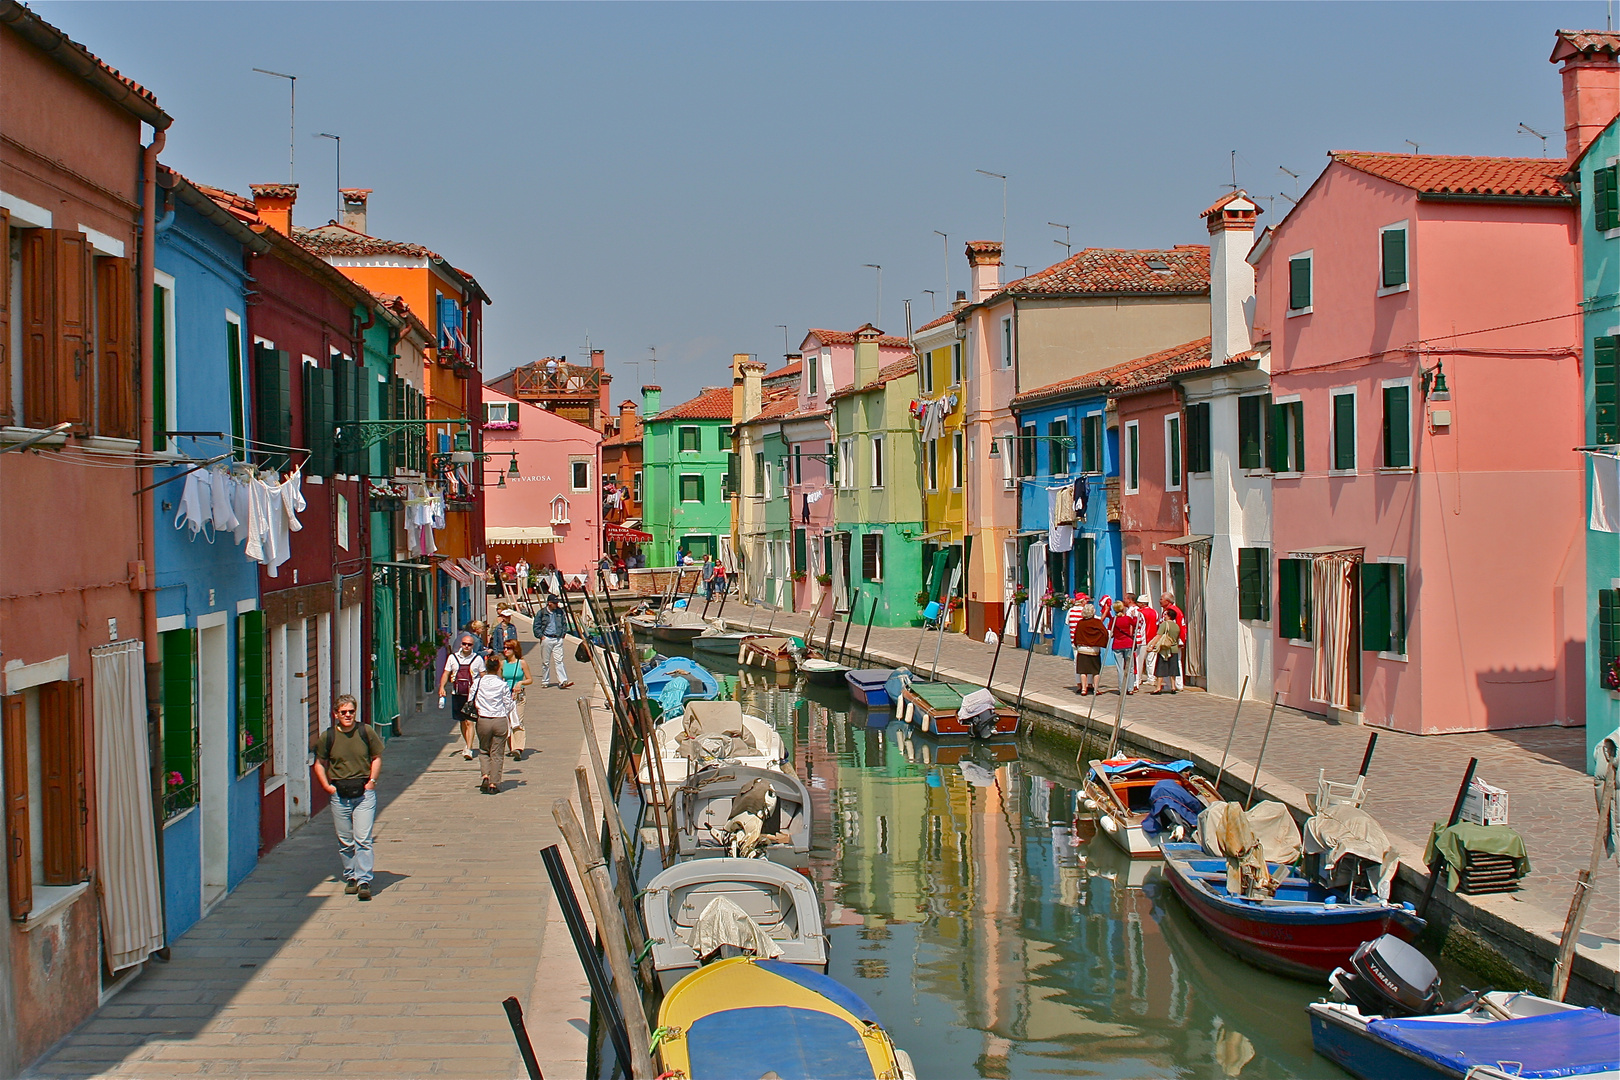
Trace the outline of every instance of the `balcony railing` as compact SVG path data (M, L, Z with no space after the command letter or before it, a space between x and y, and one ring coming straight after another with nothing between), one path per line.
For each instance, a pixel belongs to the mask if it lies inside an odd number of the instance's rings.
M602 371L596 367L559 363L552 369L543 362L520 367L514 371L514 397L551 397L576 395L593 397L600 392Z

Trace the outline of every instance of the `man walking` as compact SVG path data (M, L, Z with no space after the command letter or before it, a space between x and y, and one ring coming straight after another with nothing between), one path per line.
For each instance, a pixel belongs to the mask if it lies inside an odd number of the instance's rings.
M540 639L541 682L542 686L550 685L553 670L559 688L565 689L574 685L567 677L564 665L564 639L567 629L567 620L559 596L554 593L548 596L546 608L536 620L537 635Z
M448 689L452 713L459 723L464 742L464 760L473 760L473 742L475 722L464 714L464 708L472 691L473 682L482 671L483 663L478 647L478 639L471 631L463 631L460 637L458 649L446 658L438 689L440 708L444 707Z
M372 834L376 811L376 782L380 773L383 741L371 726L359 723L357 699L345 693L337 698L333 710L333 726L315 736L310 742L316 758L314 769L317 782L332 796L331 808L338 841L346 894L358 896L359 901L370 901L374 859Z

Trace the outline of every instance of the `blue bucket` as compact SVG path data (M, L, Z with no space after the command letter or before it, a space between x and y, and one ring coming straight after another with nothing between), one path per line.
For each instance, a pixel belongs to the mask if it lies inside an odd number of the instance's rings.
M922 617L925 621L937 618L940 613L940 604L936 601L932 601L922 610Z

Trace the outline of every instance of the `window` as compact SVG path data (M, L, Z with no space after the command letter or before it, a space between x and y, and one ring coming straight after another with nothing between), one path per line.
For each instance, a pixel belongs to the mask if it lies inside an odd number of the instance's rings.
M1094 575L1095 555L1095 538L1088 536L1077 537L1076 546L1076 557L1075 578L1073 586L1076 591L1082 591L1091 594Z
M1602 337L1594 340L1592 366L1594 390L1593 422L1594 445L1611 445L1620 442L1620 399L1616 396L1620 387L1620 366L1617 362L1617 353L1620 349L1620 337Z
M834 443L828 442L825 446L824 466L826 470L828 483L836 486L838 482L837 465L837 452Z
M807 377L808 393L809 397L816 397L819 391L819 372L820 362L818 356L812 356L801 359Z
M1380 229L1380 290L1400 290L1408 285L1408 265L1407 222L1403 222Z
M793 462L793 483L803 485L802 455L802 451L800 446L794 445L792 454Z
M960 490L964 487L965 468L964 445L964 435L959 431L952 434L953 490Z
M1185 411L1185 425L1186 451L1185 466L1188 473L1204 473L1212 471L1212 440L1210 424L1211 406L1206 402L1187 404Z
M1165 437L1166 461L1165 482L1167 491L1180 490L1182 478L1181 417L1175 414L1165 416Z
M336 378L333 369L319 367L313 359L306 357L302 368L304 437L310 452L305 467L306 473L324 477L332 476L336 468L335 441L334 437L336 408Z
M883 561L883 533L872 532L862 535L862 571L864 580L871 582L878 582L882 581Z
M963 380L962 349L961 342L951 344L951 385L959 385Z
M839 441L838 459L837 482L854 487L858 482L854 464L854 440L850 438L845 438Z
M1271 408L1271 423L1267 431L1268 448L1271 468L1274 473L1304 473L1304 450L1305 446L1303 402L1297 398L1289 401L1274 402Z
M1312 310L1313 296L1313 253L1308 252L1291 258L1288 263L1289 269L1289 315L1302 314Z
M1375 563L1364 562L1362 566L1362 647L1366 651L1402 656L1406 654L1406 609L1405 564L1396 560Z
M591 459L587 458L570 458L571 489L575 491L588 491L591 487Z
M153 345L153 448L160 451L170 448L166 432L178 428L177 401L174 279L161 271L154 271L155 286L152 323ZM24 412L26 417L35 412L29 401L27 379L25 374ZM41 413L26 421L32 426L49 427ZM28 364L30 340L24 339L24 364ZM25 290L24 320L28 319Z
M1048 431L1049 439L1047 445L1049 472L1054 475L1068 475L1071 450L1068 440L1069 430L1067 417L1049 422Z
M1085 416L1081 421L1081 470L1088 474L1102 473L1104 460L1103 449L1103 416L1099 413Z
M1006 369L1013 367L1013 348L1014 344L1013 331L1013 321L1011 317L1002 319L1002 339L1001 368Z
M680 498L682 502L702 502L704 498L704 477L699 474L682 474L679 479Z
M1245 469L1262 469L1265 465L1265 449L1267 445L1267 421L1270 415L1270 395L1254 395L1239 398L1239 467Z
M753 495L760 497L766 497L765 480L765 460L763 452L756 452L753 456Z
M72 885L88 879L85 807L87 803L83 731L83 680L51 682L5 697L3 725L6 843L10 908L13 918L24 919L33 911L34 885Z
M729 426L724 426L718 429L718 435L719 449L722 451L730 451L733 447L733 429Z
M925 454L927 490L932 491L939 490L938 479L938 439L931 439L926 442Z
M1620 655L1620 587L1598 590L1598 676L1601 686L1605 673Z
M793 482L789 468L789 459L786 454L778 457L776 474L781 490L780 494L785 499L790 498L790 487Z
M163 801L165 817L174 816L198 801L198 666L195 629L176 629L160 633L162 722L161 747L163 775Z
M774 497L775 482L774 464L770 462L763 462L763 497L767 499Z
M822 349L818 357L811 360L812 365L819 365L821 381L825 384L825 391L829 394L833 393L836 389L834 382L831 364L832 356L830 349Z
M1312 587L1312 559L1279 559L1277 563L1278 585L1278 633L1284 640L1312 640L1311 613Z
M1334 471L1353 472L1356 468L1355 392L1352 388L1342 391L1334 391L1332 395L1332 439L1333 467Z
M639 504L642 500L642 482L643 476L642 472L638 471L633 474L633 501Z
M1239 618L1245 620L1265 622L1270 618L1270 590L1269 585L1270 553L1268 548L1239 548L1238 554Z
M1595 227L1600 233L1620 227L1620 192L1616 192L1620 185L1620 166L1611 165L1605 168L1594 170L1594 188L1593 201L1595 221Z
M884 485L884 440L882 435L872 435L871 440L872 464L872 474L871 487L881 489Z
M1138 421L1129 421L1125 426L1125 458L1124 487L1127 492L1134 493L1140 489L1140 442Z
M1036 436L1037 428L1034 423L1023 424L1017 441L1018 473L1019 477L1031 477L1037 474L1036 449L1038 442Z
M701 445L701 429L697 427L682 427L678 429L679 451L683 453L695 453L700 451Z
M1141 558L1133 556L1126 559L1127 591L1140 598L1143 592L1143 564Z
M228 369L231 415L231 444L236 460L245 460L247 447L246 376L243 365L244 351L243 347L241 317L234 312L225 311L226 357Z
M1383 385L1383 463L1385 468L1405 469L1412 468L1410 386L1409 380L1404 380L1399 383Z
M519 402L491 402L484 405L486 423L490 422L515 424L519 422Z

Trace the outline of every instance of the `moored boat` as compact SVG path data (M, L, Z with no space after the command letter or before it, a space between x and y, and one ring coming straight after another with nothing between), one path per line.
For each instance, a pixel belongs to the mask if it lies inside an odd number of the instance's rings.
M938 736L961 736L979 738L1016 734L1020 723L1017 709L991 698L987 709L967 718L960 716L963 711L971 712L977 695L985 695L989 692L971 684L940 681L913 680L903 689L904 715L900 718L927 734Z
M657 1066L663 1075L693 1080L773 1076L786 1080L915 1080L910 1057L893 1042L876 1015L861 998L831 978L797 965L739 956L703 966L684 978L666 996L658 1012Z
M734 701L691 700L681 715L657 725L655 743L660 752L663 779L668 786L682 783L696 770L715 764L738 764L758 768L776 768L787 759L780 734L766 720L743 713L741 704ZM648 785L654 782L649 763L643 760L640 771L641 782Z
M680 862L659 873L647 886L642 903L654 965L661 987L667 994L676 982L708 960L745 951L825 973L829 949L823 926L820 901L810 880L800 873L767 860L718 858Z
M1099 828L1119 847L1134 858L1155 858L1159 856L1161 839L1165 834L1155 819L1149 828L1149 821L1163 811L1164 788L1156 800L1154 789L1160 782L1168 782L1186 794L1194 828L1198 811L1221 800L1210 782L1195 772L1192 761L1159 762L1138 757L1120 757L1103 761L1091 760L1083 788L1088 808L1096 810Z
M818 658L807 658L799 663L799 671L811 682L820 686L837 686L845 684L845 675L850 669L838 663Z
M694 652L735 661L739 659L741 645L747 640L765 635L740 632L707 632L691 640L690 645Z
M792 640L784 637L761 635L742 642L739 649L738 661L741 666L782 673L792 673L796 666Z
M844 676L853 698L866 706L869 710L890 709L893 703L886 686L887 682L894 673L894 669L880 669L853 669L845 672Z
M700 769L671 793L672 813L677 858L685 859L743 855L761 856L794 868L807 866L810 843L810 798L808 790L795 774L774 769L729 764Z
M655 701L659 699L670 681L677 677L685 678L689 684L685 694L685 700L711 700L719 695L719 682L714 676L694 660L678 656L671 656L643 674L643 680L650 699Z

